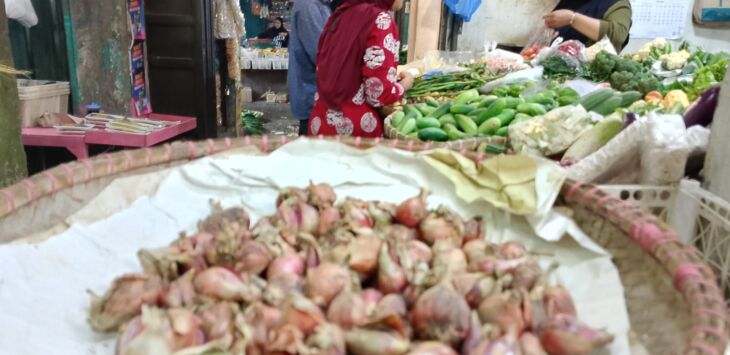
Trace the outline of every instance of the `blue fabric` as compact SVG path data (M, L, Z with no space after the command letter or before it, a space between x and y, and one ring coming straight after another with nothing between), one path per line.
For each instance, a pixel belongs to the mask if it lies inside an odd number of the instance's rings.
M481 4L481 0L444 0L444 3L450 11L454 14L458 16L466 22L470 21L472 16L477 10Z
M290 106L295 118L302 120L308 119L312 110L316 88L316 62L317 46L321 32L331 12L328 3L318 0L294 0L291 16L291 27L289 45L289 59L288 82Z

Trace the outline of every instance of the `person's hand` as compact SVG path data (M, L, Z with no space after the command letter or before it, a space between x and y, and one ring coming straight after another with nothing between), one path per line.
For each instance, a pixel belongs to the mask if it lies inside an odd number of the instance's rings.
M553 29L556 29L564 27L569 26L574 14L574 11L563 9L565 10L560 10L554 11L544 16L543 18L546 26Z
M415 77L411 74L406 71L399 73L398 79L399 77L399 82L404 89L406 91L410 90L414 83Z

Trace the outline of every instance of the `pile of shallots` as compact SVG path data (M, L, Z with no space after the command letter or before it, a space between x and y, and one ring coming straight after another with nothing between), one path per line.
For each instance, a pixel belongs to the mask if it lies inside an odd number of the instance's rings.
M197 235L182 236L168 247L138 252L145 273L121 276L102 297L92 295L90 323L96 331L119 331L116 354L342 354L385 355L412 354L525 354L581 355L612 342L612 336L579 323L571 296L563 287L547 285L546 275L531 254L517 241L496 245L486 240L481 219L465 220L445 206L429 212L423 193L398 205L381 202L367 202L349 198L335 205L336 195L330 186L323 184L302 189L289 188L278 197L276 214L261 219L252 229L247 213L238 207L224 210L215 205L212 215L199 223Z

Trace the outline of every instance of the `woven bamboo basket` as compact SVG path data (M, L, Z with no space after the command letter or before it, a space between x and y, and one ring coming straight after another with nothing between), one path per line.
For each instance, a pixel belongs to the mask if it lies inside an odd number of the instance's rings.
M697 250L679 241L675 233L665 224L639 207L607 194L596 187L569 180L563 188L557 204L569 210L575 220L592 239L611 253L623 283L634 340L639 343L652 354L721 354L725 351L728 337L728 309L711 269L703 261ZM33 234L51 229L83 206L113 180L122 176L157 170L214 154L237 149L247 149L266 154L289 142L286 138L247 137L239 139L225 139L196 142L179 142L158 147L100 155L92 159L62 165L29 178L0 191L0 244L14 242ZM433 148L431 144L412 141L348 139L341 142L363 149L377 145L386 145L398 149L420 151ZM477 162L485 158L484 154L465 153Z
M435 147L451 149L457 151L465 151L474 152L484 143L502 146L507 146L507 139L503 137L476 137L467 139L445 142L432 142L431 144ZM403 134L395 127L391 124L392 114L384 119L384 126L385 136L390 139L419 141L420 140L411 138Z

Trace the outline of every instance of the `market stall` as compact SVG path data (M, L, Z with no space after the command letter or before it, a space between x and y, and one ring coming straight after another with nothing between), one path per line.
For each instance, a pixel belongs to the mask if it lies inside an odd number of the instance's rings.
M507 141L501 148L491 144L478 144L480 150L502 151L546 157L559 161L575 179L599 182L665 184L677 182L685 175L685 164L690 156L702 153L706 149L710 126L719 96L719 86L725 76L729 54L724 52L710 53L688 43L677 46L660 39L648 43L636 53L619 56L605 39L588 49L578 41L559 42L550 32L536 34L520 55L493 49L472 59L453 62L450 53L434 53L422 61L414 62L399 69L425 73L407 94L401 109L386 118L386 130L390 138L413 139L437 142L451 142L472 139L493 140L500 136Z
M234 348L295 353L418 354L455 353L452 346L477 355L494 348L546 349L551 354L586 353L597 347L618 354L640 351L663 353L677 349L721 351L725 344L725 305L707 267L697 260L692 248L676 242L673 232L641 210L609 207L622 204L591 186L557 180L553 164L524 157L497 157L483 162L484 166L504 166L494 171L507 186L507 199L487 194L471 201L451 183L470 170L443 170L438 164L460 155L445 151L414 153L379 145L377 141L345 140L348 144L374 148L363 150L334 141L277 141L240 139L178 144L74 164L33 177L29 195L24 183L2 190L0 208L0 224L12 234L4 235L0 251L8 262L2 273L6 287L37 291L33 297L0 296L9 307L0 316L17 320L2 332L34 339L44 333L42 342L13 342L14 336L0 338L4 349L112 353L115 346L122 353L184 350L193 353ZM51 211L69 196L79 196L46 223L52 225L63 220L74 226L46 230L43 226L20 223L29 209ZM412 238L407 234L380 239L366 230L408 231L419 222L435 226ZM345 225L310 224L309 215L327 216L329 210L340 213ZM338 242L326 236L328 227L352 229L356 234ZM291 220L291 235L279 222L289 207L304 214ZM17 321L23 313L47 320L41 328ZM240 246L246 257L229 266L227 257ZM282 189L305 179L319 182L300 189ZM400 165L399 171L373 169L375 163ZM145 273L121 277L104 293L116 276L141 271L138 254ZM214 248L201 255L184 246L191 241L194 248ZM37 273L34 278L17 277L19 268ZM551 221L545 224L519 216L524 213ZM521 169L521 183L506 178ZM416 196L423 186L430 188L430 197ZM108 331L121 327L121 333L95 334L91 330ZM63 177L52 186L43 182L53 176ZM515 200L532 190L536 199ZM303 293L287 293L302 281ZM68 251L74 250L74 263L65 262ZM211 198L221 202L222 208L207 205ZM178 230L186 230L189 236L176 239ZM58 280L75 280L58 289ZM297 234L308 229L317 238ZM416 142L410 146L419 150L427 146ZM214 244L202 243L208 234ZM466 156L462 164L476 163ZM100 296L87 297L87 289ZM163 284L166 295L158 299Z

